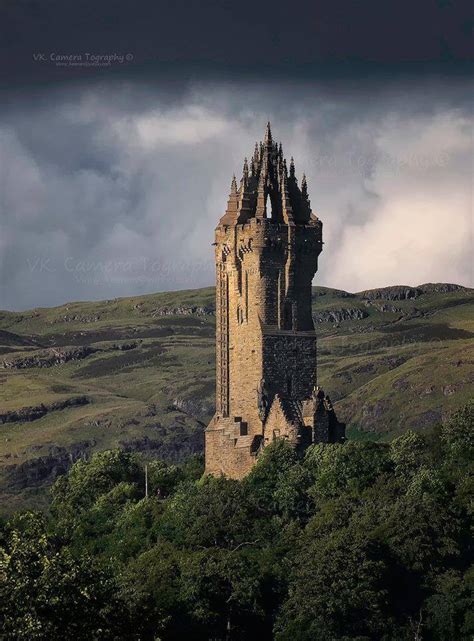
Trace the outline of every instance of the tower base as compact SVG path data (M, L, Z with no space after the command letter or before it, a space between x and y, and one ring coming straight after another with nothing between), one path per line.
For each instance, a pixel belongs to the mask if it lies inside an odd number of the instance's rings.
M324 400L315 398L302 402L276 394L259 428L262 431L249 433L248 424L239 417L223 417L216 414L209 424L205 432L205 456L206 464L205 473L216 476L224 475L229 478L240 479L246 476L255 464L260 453L268 445L276 440L285 440L296 449L303 450L315 443L339 443L345 441L345 424L338 421L328 397Z

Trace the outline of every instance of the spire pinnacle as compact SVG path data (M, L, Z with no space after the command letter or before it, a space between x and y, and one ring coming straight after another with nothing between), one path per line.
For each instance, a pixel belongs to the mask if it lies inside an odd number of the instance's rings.
M264 142L266 145L270 145L272 143L272 139L270 121L269 122L268 120L265 132Z
M238 199L237 184L235 175L234 173L231 183L230 193L228 198L227 207L225 215L221 219L221 223L226 224L232 224L236 221L238 206Z
M247 182L248 181L249 173L248 161L246 157L245 157L244 161L243 170L243 178L244 182Z
M295 178L295 165L293 155L290 160L290 172L289 170L290 176L291 178Z
M307 181L306 176L307 175L303 174L301 184L301 191L304 198L306 199L308 198Z

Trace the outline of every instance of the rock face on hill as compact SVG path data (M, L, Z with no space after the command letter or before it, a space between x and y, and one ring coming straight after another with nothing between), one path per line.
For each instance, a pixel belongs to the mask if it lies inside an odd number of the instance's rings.
M358 295L345 291L346 290L333 289L322 287L313 287L312 296L313 300L323 296L331 297L344 298L354 298Z
M24 407L16 410L0 413L0 424L23 422L30 422L41 418L49 413L61 410L68 408L81 406L89 403L89 399L84 396L80 396L59 401L48 404L42 404L38 406Z
M428 283L416 287L404 286L394 286L361 291L357 295L368 300L378 300L380 299L392 301L407 300L415 299L424 294L447 293L463 291L469 291L469 289L456 284L442 283Z
M37 353L33 355L2 360L0 367L7 369L48 368L71 361L80 360L98 351L98 349L90 346L80 346L82 347L60 348L54 348Z
M462 292L460 291L466 292L473 291L468 288L460 285L448 283L428 283L421 285L417 288L424 293L432 294L435 293L443 293Z
M380 300L380 299L392 301L396 301L416 299L423 293L421 289L407 286L391 286L393 287L388 287L362 291L358 293L360 297L369 300Z
M188 316L192 315L203 316L213 316L215 313L215 308L210 306L177 306L175 307L164 307L153 310L151 314L152 317L173 316Z
M18 490L41 487L45 485L53 483L57 477L67 472L74 462L81 459L87 459L96 443L92 440L78 442L68 447L49 446L45 454L41 456L34 456L20 464L8 463L5 468L5 474L8 480L9 486L13 489Z
M368 317L368 312L362 309L353 307L355 308L344 308L333 310L327 310L319 312L313 315L313 320L317 323L324 323L328 322L335 323L352 320L359 320Z
M7 346L36 346L36 342L30 338L22 336L10 331L0 330L0 345Z

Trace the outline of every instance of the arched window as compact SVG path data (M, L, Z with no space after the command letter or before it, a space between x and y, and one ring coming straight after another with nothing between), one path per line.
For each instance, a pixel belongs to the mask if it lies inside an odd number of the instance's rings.
M266 203L265 210L266 208L266 218L271 220L273 212L272 210L272 206L270 194L267 194Z

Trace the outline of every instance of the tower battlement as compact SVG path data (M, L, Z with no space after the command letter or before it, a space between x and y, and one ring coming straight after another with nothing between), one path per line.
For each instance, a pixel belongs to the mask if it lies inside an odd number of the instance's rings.
M298 185L293 158L288 169L281 145L274 142L268 122L263 142L257 143L250 163L245 159L239 188L233 176L226 212L215 229L216 295L216 413L206 431L206 472L239 478L249 471L262 448L276 438L285 438L298 447L314 442L316 431L314 419L308 419L308 404L316 406L316 339L311 310L311 285L318 266L318 257L322 250L322 223L311 209L305 175ZM326 440L337 440L335 424L333 419L332 426L325 431Z

